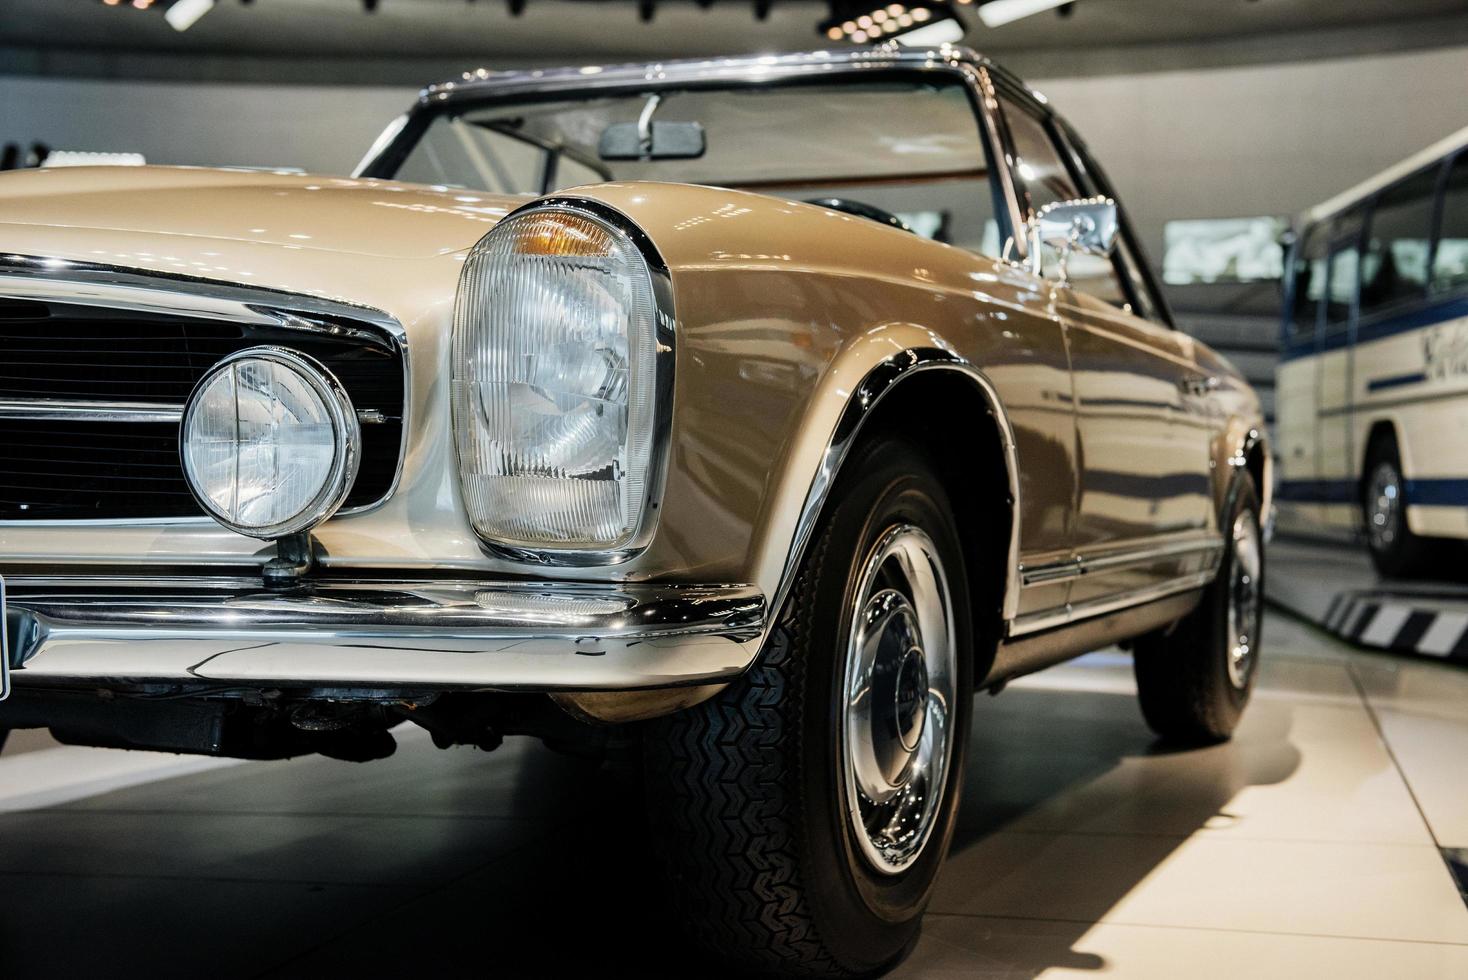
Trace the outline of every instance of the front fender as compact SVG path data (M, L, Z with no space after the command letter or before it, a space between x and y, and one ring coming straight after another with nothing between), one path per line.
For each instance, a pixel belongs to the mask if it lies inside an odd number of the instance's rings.
M694 581L741 581L756 584L778 610L846 450L873 406L889 389L926 370L963 372L984 396L999 424L1008 459L1012 501L1020 497L1013 430L997 389L984 372L985 352L1023 341L1003 327L1005 304L1023 305L986 259L860 218L771 198L714 188L659 184L603 184L558 195L591 198L624 214L655 243L669 270L678 317L673 437L663 510L654 543L632 568L635 575ZM1013 519L1010 555L1018 554L1019 521ZM1012 615L1018 595L1012 582L1005 608Z

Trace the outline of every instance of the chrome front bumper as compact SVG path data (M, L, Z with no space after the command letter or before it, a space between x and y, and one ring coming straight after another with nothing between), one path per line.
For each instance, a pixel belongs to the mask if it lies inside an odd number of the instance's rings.
M746 586L577 585L536 583L326 581L288 592L265 591L257 579L160 580L7 577L12 673L15 687L175 683L279 688L460 689L551 691L630 691L711 683L734 678L754 660L763 633L766 604L758 589Z

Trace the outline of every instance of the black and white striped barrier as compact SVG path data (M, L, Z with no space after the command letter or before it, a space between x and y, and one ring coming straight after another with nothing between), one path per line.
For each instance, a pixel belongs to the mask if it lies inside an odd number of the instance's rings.
M1468 583L1383 580L1376 573L1363 546L1328 544L1292 538L1276 538L1266 549L1266 591L1268 599L1351 643L1388 651L1417 654L1468 663Z
M1468 610L1440 608L1438 596L1418 596L1367 591L1338 593L1331 602L1322 624L1328 631L1357 644L1400 652L1408 652L1468 662Z

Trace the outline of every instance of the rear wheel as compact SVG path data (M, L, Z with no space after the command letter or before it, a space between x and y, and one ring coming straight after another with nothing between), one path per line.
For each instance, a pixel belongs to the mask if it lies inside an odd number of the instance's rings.
M1225 548L1219 572L1193 612L1172 627L1137 639L1134 652L1134 666L1142 712L1149 726L1162 738L1185 744L1208 744L1230 738L1250 697L1258 665L1264 577L1264 559L1258 497L1250 476L1240 473L1225 524Z
M1387 577L1410 577L1428 574L1432 571L1435 547L1433 541L1414 534L1408 525L1400 453L1394 436L1387 434L1376 437L1368 450L1362 493L1363 523L1372 560L1379 573Z
M947 498L930 462L911 448L886 440L875 442L842 470L855 476L839 483L833 507L814 537L797 583L761 658L746 675L713 700L649 726L646 752L649 799L679 912L690 935L711 954L749 969L809 976L856 976L881 971L901 957L913 942L950 840L960 789L971 702L971 631L961 547Z

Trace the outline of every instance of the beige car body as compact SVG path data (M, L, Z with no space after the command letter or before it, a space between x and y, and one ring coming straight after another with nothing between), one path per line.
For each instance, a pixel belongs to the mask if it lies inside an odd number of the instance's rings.
M399 485L379 507L331 519L315 531L328 572L390 579L744 588L762 599L758 621L699 669L673 679L671 693L645 675L623 687L592 674L518 675L504 686L558 691L579 709L607 719L658 713L714 690L756 656L851 440L881 412L954 460L956 506L988 545L974 603L992 643L976 676L986 684L1176 619L1212 578L1223 546L1218 517L1240 471L1249 470L1265 495L1269 485L1260 402L1234 369L1202 343L1039 277L1026 264L992 260L850 215L740 191L671 184L607 183L559 192L558 197L611 208L648 237L668 272L676 318L676 365L667 474L656 532L646 550L623 562L585 567L530 565L497 556L475 536L460 499L447 383L455 296L467 251L502 217L532 200L366 179L263 172L149 167L35 171L0 177L0 229L7 253L27 258L25 276L0 268L0 296L42 295L85 269L119 269L157 283L183 303L215 283L344 305L400 325L409 355L408 426ZM267 562L276 548L200 518L94 524L0 524L0 568L21 604L28 583L99 574L197 573ZM15 676L58 683L109 676L90 647L70 668L49 673L44 651ZM496 688L501 682L426 670L412 683ZM363 684L379 680L341 655L336 681ZM98 285L91 301L104 305L127 299L129 287ZM969 59L950 66L987 85L991 69ZM244 682L281 678L252 667L221 675Z

